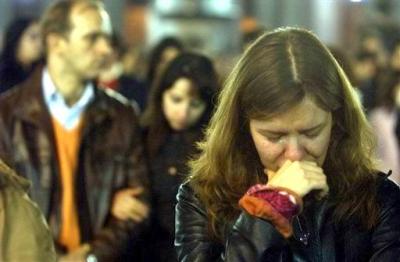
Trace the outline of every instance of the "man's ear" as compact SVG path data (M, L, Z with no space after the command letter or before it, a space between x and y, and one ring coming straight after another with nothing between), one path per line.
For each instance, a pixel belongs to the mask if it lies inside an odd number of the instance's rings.
M46 38L46 42L47 50L51 52L58 52L61 50L62 50L66 43L66 41L65 37L59 34L54 33L50 33Z

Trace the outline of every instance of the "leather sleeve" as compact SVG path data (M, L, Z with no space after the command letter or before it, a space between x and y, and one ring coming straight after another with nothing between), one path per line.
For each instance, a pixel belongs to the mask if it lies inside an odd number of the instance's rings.
M138 122L133 112L124 121L131 126L122 130L124 133L130 131L131 135L128 137L121 134L119 139L126 139L125 143L129 145L125 157L119 161L114 183L114 192L129 187L143 187L143 193L137 199L150 206L150 195L147 162L145 158L142 142L141 133L137 124ZM104 261L118 261L118 257L126 251L128 247L133 245L149 225L149 218L139 223L129 220L124 221L114 218L110 214L108 221L105 227L99 232L95 236L91 244L91 253L95 255L99 262Z
M185 184L179 188L177 199L175 226L175 245L178 257L178 261L191 261L195 262L208 261L223 261L222 256L223 246L210 240L208 233L207 217L204 209L201 208L199 202L192 191L187 184Z
M91 247L91 254L94 254L99 262L106 261L119 261L120 256L125 252L128 247L128 243L135 243L129 240L135 240L143 231L146 227L148 222L136 223L131 220L127 221L123 221L116 219L112 219L107 227L106 227L97 234L94 240L90 243Z
M207 217L204 209L188 185L184 183L177 194L178 202L176 209L176 225L175 244L179 261L279 261L283 261L289 253L285 252L287 249L287 243L283 236L267 221L253 217L245 212L242 212L229 231L227 232L224 244L220 244L211 240L208 234L208 226Z
M398 261L400 254L400 188L390 180L385 179L380 186L378 192L378 196L381 207L381 210L379 219L379 223L373 231L372 236L373 255L370 261Z

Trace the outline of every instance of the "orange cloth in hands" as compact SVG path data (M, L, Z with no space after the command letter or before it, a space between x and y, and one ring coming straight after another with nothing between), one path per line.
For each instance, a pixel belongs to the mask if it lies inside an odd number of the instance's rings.
M264 219L271 222L274 226L285 238L289 238L293 233L293 229L291 224L289 220L287 219L276 210L266 201L262 199L245 194L240 200L239 205L251 215Z

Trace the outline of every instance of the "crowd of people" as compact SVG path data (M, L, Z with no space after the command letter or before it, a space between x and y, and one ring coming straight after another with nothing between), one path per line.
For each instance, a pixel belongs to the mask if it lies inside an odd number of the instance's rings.
M0 248L0 261L59 261L64 262L135 261L395 261L400 255L400 191L397 185L400 181L400 41L388 52L377 35L364 36L356 56L349 56L339 49L325 46L312 32L299 28L258 29L244 37L241 57L225 81L217 69L215 59L185 46L179 38L167 37L159 42L149 54L147 72L141 77L132 72L132 52L112 28L111 21L101 0L61 0L50 5L40 19L20 18L12 22L6 32L0 59Z

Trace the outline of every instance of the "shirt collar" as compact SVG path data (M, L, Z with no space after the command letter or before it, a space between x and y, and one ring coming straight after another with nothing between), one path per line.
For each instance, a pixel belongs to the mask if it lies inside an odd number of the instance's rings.
M44 68L42 79L42 85L44 98L46 105L50 112L51 116L58 120L65 128L70 129L76 126L79 122L80 117L88 105L94 98L94 87L93 83L88 83L85 87L83 93L77 102L72 106L68 106L64 98L57 89L53 81L52 80L47 68Z
M57 89L51 77L47 68L46 66L43 71L42 82L43 92L46 103L46 104L50 104L47 102L53 102L56 100L60 100L67 106L64 99L61 94ZM80 107L84 106L90 102L94 97L94 86L92 82L88 82L85 87L84 91L80 98L71 108L74 107Z

